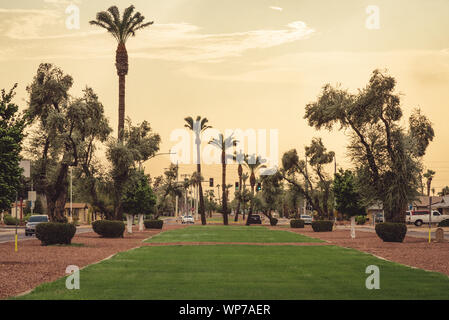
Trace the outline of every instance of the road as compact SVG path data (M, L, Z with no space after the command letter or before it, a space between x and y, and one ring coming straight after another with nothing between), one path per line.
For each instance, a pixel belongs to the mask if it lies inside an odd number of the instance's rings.
M5 228L0 228L0 243L13 242L15 238L15 229ZM21 241L36 239L35 235L31 236L25 236L25 230L19 228L18 231L18 240ZM76 233L79 234L93 231L90 227L78 227Z

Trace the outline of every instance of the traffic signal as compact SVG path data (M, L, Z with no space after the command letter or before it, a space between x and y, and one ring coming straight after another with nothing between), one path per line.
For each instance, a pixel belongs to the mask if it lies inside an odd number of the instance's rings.
M211 178L209 180L209 186L212 187L214 186L214 180L215 179Z
M239 182L235 182L235 190L238 191L239 189Z
M261 185L260 181L257 185L256 191L260 191L261 189Z

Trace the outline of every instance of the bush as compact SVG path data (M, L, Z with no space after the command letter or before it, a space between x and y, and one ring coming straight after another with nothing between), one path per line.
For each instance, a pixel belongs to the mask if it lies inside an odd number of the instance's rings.
M123 234L125 230L125 224L121 221L100 220L92 222L92 226L93 230L98 234L103 237L108 238L117 238L122 237L123 239Z
M443 221L439 222L438 227L449 227L449 219L444 219L446 220L441 220Z
M330 232L332 231L334 222L333 221L323 220L319 220L317 221L313 221L312 224L312 228L314 232Z
M270 225L272 226L276 226L278 222L278 219L276 218L270 218Z
M71 240L74 236L76 232L76 228L75 225L67 223L61 223L50 222L46 223L41 223L36 226L36 235L37 239L41 240L43 246L55 244L71 244Z
M144 220L144 224L146 229L162 229L163 225L163 220Z
M364 216L357 216L355 220L356 220L356 224L359 225L364 225L366 221L366 217Z
M5 225L15 225L19 224L20 220L10 215L5 215L3 219Z
M304 228L305 222L304 224L304 220L300 219L293 219L291 220L290 221L290 227L293 228Z
M380 223L375 226L376 233L384 242L403 242L404 239L407 232L407 227L405 224L401 223L395 223L388 222L384 223Z

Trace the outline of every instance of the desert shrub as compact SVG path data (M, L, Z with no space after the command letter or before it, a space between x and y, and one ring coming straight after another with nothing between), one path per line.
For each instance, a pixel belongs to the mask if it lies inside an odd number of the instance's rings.
M272 226L276 226L278 222L278 219L276 218L270 218L270 225Z
M123 237L123 234L125 230L125 224L121 221L99 220L92 222L92 227L94 231L95 232L101 236L107 238L114 238Z
M356 224L359 225L364 225L366 221L366 217L364 216L357 216L356 219Z
M5 215L3 219L5 225L14 225L19 224L19 219L16 218L10 215Z
M328 232L332 231L334 222L333 221L325 220L318 220L312 222L312 228L314 232Z
M407 232L407 227L405 224L401 223L395 223L388 222L384 223L380 223L375 226L376 233L384 242L403 242L404 239Z
M144 220L144 224L146 229L162 229L163 225L163 220Z
M290 221L290 227L293 228L304 228L304 220L300 219L293 219L291 220Z
M76 233L76 229L75 225L67 223L61 223L49 222L47 223L41 223L36 226L36 235L37 239L41 240L43 246L47 245L58 244L70 244L72 239Z
M444 219L446 220L441 220L443 221L439 222L438 227L449 227L449 219Z

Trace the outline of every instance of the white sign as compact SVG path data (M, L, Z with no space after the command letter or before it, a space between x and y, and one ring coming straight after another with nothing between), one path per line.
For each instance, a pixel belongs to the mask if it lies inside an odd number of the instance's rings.
M36 191L28 191L28 200L30 201L34 201L32 202L36 201Z

